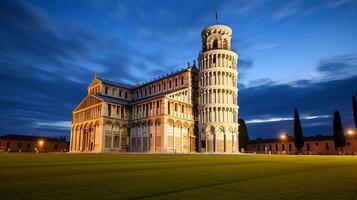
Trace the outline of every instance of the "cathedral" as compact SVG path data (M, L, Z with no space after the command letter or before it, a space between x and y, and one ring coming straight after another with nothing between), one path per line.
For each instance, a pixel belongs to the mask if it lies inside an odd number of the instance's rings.
M202 47L198 57L198 69L195 62L181 70L142 84L135 85L128 85L104 79L95 75L88 87L88 93L73 111L70 144L70 152L77 153L132 152L165 153L224 153L231 154L238 153L238 96L237 81L238 75L237 68L238 54L231 49L231 38L232 30L229 26L221 24L215 24L206 27L201 33Z

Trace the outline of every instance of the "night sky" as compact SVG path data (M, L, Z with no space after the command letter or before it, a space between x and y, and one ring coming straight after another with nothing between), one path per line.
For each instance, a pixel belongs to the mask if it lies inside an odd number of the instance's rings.
M239 52L239 69L239 117L246 120L250 137L275 137L283 130L293 135L293 111L295 107L299 109L304 135L332 134L332 115L335 110L340 110L344 128L353 127L351 96L357 91L357 1L340 0L332 1L271 1L249 0L237 1L179 0L105 1L101 0L95 1L28 1L0 0L0 85L1 91L0 106L0 135L11 134L45 135L50 136L69 135L71 112L86 94L86 89L96 71L100 77L130 84L144 81L186 67L187 63L197 58L201 43L200 32L206 25L215 23L215 10L218 10L218 22L228 24L233 29L232 47Z

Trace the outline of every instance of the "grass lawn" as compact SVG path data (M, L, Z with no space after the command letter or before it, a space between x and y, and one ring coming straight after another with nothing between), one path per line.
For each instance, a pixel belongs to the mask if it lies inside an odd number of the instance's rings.
M13 199L19 200L26 199L178 199L253 199L269 199L273 200L282 199L346 199L350 200L357 199L357 157L349 156L280 156L258 155L155 155L129 154L11 154L0 154L0 200Z

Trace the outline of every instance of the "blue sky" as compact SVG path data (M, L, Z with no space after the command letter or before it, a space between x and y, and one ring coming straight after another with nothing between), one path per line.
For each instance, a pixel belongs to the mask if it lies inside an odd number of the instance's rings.
M232 46L239 53L239 117L246 120L251 138L262 137L274 137L284 130L292 135L293 117L293 109L297 107L301 115L304 135L332 134L332 115L335 110L340 110L345 128L353 127L351 97L357 89L357 1L343 0L327 1L269 1L265 0L221 1L198 0L192 1L155 0L129 1L37 1L12 1L2 0L0 4L0 86L2 94L0 116L0 134L32 134L53 136L68 135L72 110L86 94L86 88L95 71L102 77L128 83L141 82L182 68L197 58L201 43L200 32L206 25L215 23L215 11L218 10L219 22L229 24L233 30Z

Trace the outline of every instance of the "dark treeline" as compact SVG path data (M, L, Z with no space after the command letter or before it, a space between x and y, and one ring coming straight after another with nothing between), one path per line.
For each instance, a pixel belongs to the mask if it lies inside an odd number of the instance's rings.
M333 120L333 126L332 124L333 129L333 133L334 141L336 148L340 148L342 150L346 145L346 139L344 130L342 124L341 116L339 111L335 111L334 113ZM296 108L295 107L294 114L294 138L295 146L298 151L302 151L301 150L304 145L304 141L302 128L298 112ZM355 126L356 131L357 129L357 90L356 92L356 96L352 96L352 103L353 115Z

